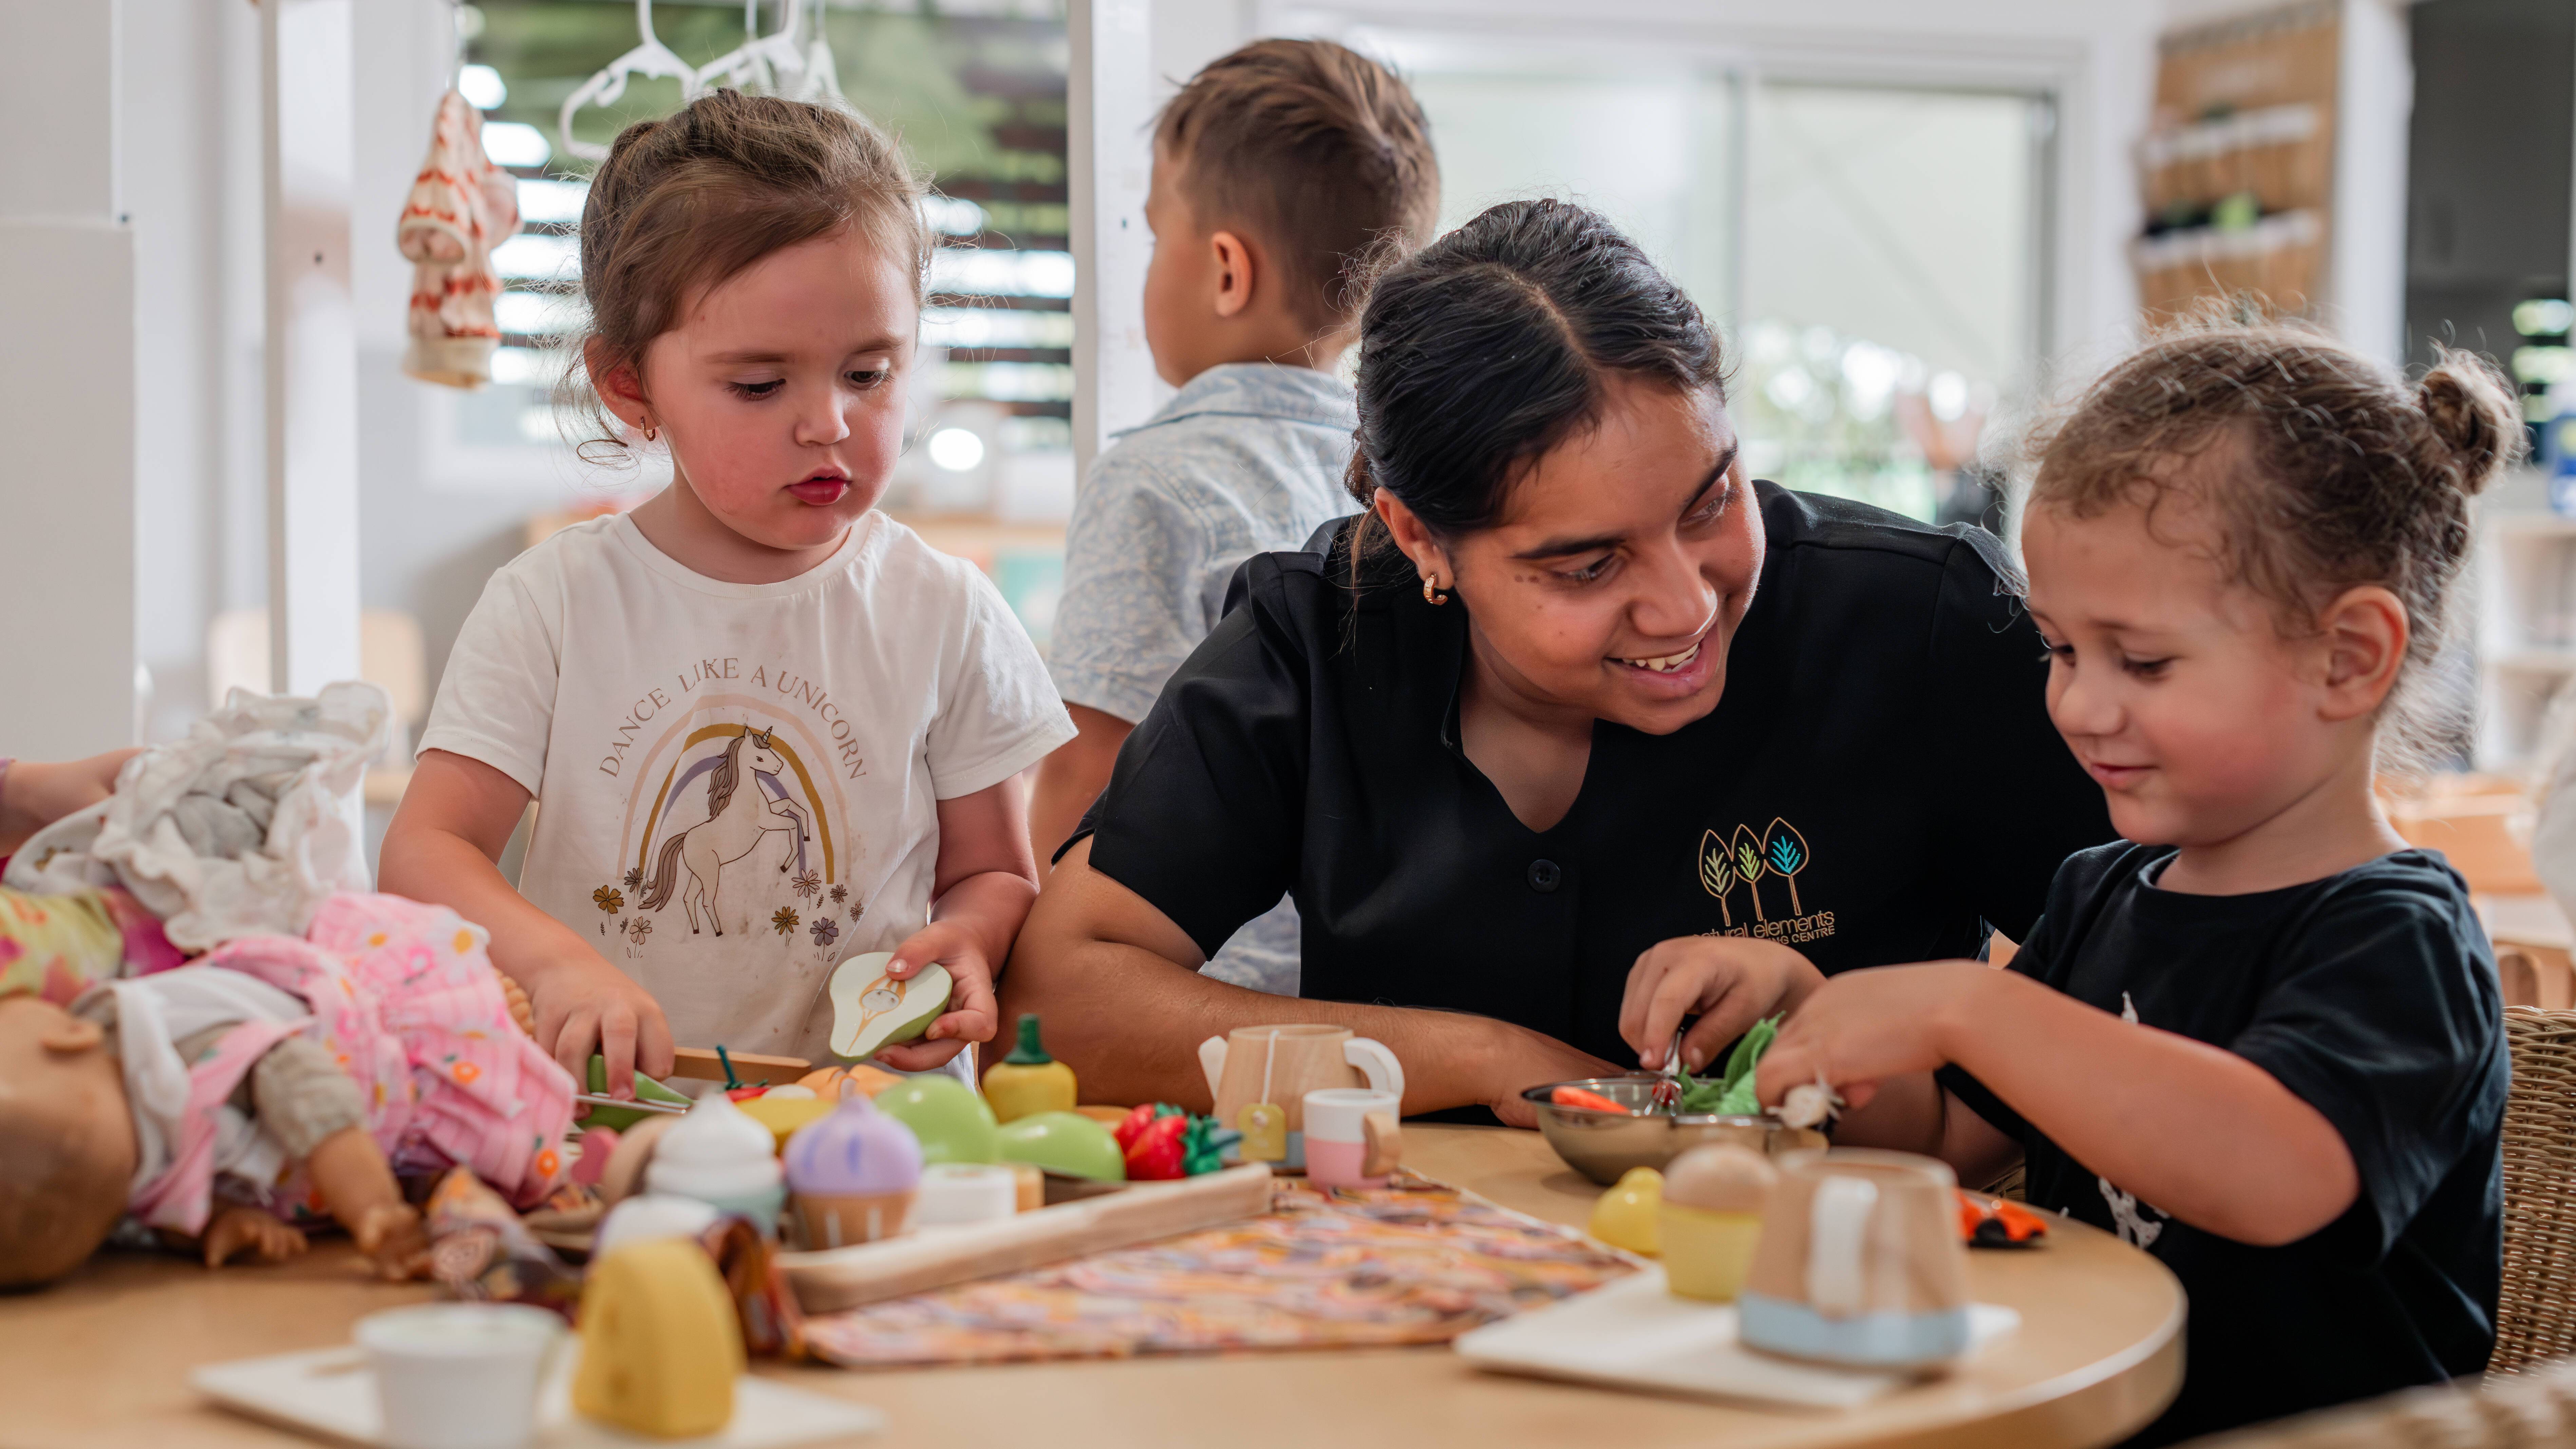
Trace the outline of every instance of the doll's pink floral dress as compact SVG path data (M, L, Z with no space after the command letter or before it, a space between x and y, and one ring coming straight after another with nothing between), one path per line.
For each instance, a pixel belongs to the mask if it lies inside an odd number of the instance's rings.
M306 938L246 937L226 943L180 971L119 984L121 993L208 968L246 975L298 998L312 1014L294 1019L250 1018L227 1030L209 1054L186 1066L185 1098L167 1168L137 1186L130 1209L144 1223L196 1234L210 1215L225 1133L223 1107L259 1056L287 1035L303 1035L323 1046L358 1085L370 1131L399 1175L425 1175L461 1164L521 1207L540 1200L564 1179L574 1084L513 1020L482 931L448 909L387 895L345 894L331 898L318 911ZM323 1216L299 1165L291 1163L256 1191L263 1205L289 1219Z

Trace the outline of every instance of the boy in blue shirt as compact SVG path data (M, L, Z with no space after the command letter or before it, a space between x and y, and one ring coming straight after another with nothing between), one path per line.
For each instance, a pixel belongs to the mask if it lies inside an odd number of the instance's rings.
M1249 44L1201 69L1159 115L1146 219L1157 241L1143 296L1145 335L1161 377L1181 391L1097 460L1080 494L1068 535L1065 587L1054 630L1050 671L1081 733L1042 763L1030 816L1039 858L1050 859L1108 780L1119 746L1220 615L1228 579L1248 555L1300 547L1321 525L1354 510L1342 485L1356 422L1350 389L1333 371L1354 336L1365 265L1382 245L1416 246L1431 236L1438 207L1438 172L1422 112L1401 80L1374 62L1329 41L1268 39ZM1288 995L1297 992L1298 934L1294 906L1287 902L1244 926L1203 970L1235 984Z

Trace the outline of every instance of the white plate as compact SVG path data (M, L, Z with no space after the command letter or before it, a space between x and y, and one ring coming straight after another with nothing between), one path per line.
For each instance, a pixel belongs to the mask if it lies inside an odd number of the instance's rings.
M228 1409L278 1425L350 1444L378 1446L382 1429L374 1377L363 1350L350 1346L208 1365L191 1372L190 1385ZM633 1449L639 1445L701 1446L705 1449L774 1449L852 1439L881 1431L886 1421L878 1409L748 1375L737 1381L734 1417L722 1434L684 1441L637 1437L571 1414L569 1400L570 1373L566 1370L545 1388L533 1445L548 1449Z
M1577 1297L1475 1329L1454 1341L1455 1350L1479 1368L1606 1385L1816 1408L1855 1408L1922 1376L1890 1371L1845 1369L1772 1357L1739 1344L1736 1307L1678 1298L1668 1292L1662 1267L1654 1266ZM1970 1306L1970 1354L2019 1326L2018 1311L1997 1305Z

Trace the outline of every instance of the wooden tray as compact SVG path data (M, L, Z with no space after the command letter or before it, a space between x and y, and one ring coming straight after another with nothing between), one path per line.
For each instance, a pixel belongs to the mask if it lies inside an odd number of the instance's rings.
M1024 1212L1005 1220L965 1227L927 1229L882 1241L827 1250L781 1253L778 1258L807 1313L825 1313L1146 1242L1260 1214L1270 1208L1272 1179L1267 1165L1250 1164L1171 1183L1145 1183Z

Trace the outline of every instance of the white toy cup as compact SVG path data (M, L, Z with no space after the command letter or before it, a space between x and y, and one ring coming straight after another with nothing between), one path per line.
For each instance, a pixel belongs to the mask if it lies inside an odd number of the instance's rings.
M1400 1093L1370 1088L1328 1088L1309 1091L1303 1097L1305 1167L1310 1182L1321 1187L1379 1188L1385 1185L1387 1173L1401 1160Z
M388 1310L361 1318L354 1332L375 1374L383 1424L381 1442L391 1449L518 1449L533 1437L538 1394L569 1336L562 1320L548 1311L521 1305L446 1302Z

